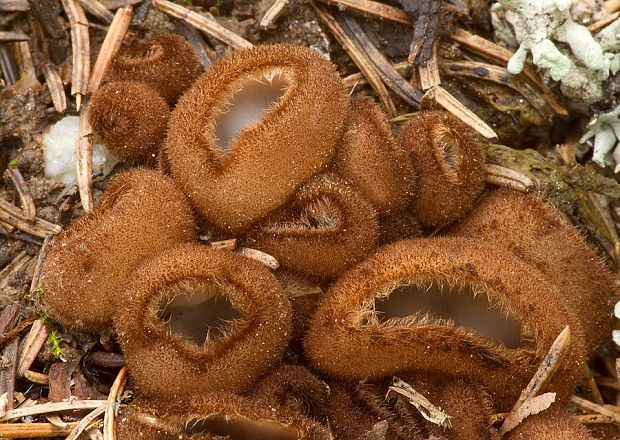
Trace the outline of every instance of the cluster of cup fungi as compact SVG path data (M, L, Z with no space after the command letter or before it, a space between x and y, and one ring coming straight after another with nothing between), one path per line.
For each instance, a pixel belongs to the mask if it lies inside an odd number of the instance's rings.
M110 180L99 206L75 222L49 245L42 278L47 314L69 328L93 332L113 325L138 398L122 407L117 422L117 439L357 439L382 427L385 439L499 439L490 415L509 411L559 334L568 324L572 335L570 348L547 390L557 393L554 407L526 419L505 437L516 439L591 439L589 432L568 413L566 402L584 375L586 363L611 334L613 305L619 296L615 281L601 257L560 214L536 196L485 186L483 147L473 130L445 111L419 111L395 137L383 111L369 99L350 99L334 66L309 48L281 44L234 51L204 72L187 42L177 35L161 35L139 46L121 50L107 74L107 83L91 99L88 120L115 156L136 166ZM418 410L401 398L384 398L393 377L399 377L449 415L451 428L427 422ZM274 256L281 266L276 271L240 253L214 248L197 237L204 230ZM317 287L315 295L291 295L298 285Z

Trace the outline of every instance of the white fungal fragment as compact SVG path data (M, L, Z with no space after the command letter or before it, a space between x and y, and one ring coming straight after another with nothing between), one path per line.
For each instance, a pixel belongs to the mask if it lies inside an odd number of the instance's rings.
M593 161L603 168L615 164L614 173L620 172L620 149L618 142L620 139L620 105L613 110L600 115L591 121L588 127L588 131L581 137L580 142L585 143L594 137Z
M588 29L571 18L571 0L500 0L492 6L492 21L496 40L502 44L516 50L507 67L511 73L518 74L523 70L529 53L532 54L533 63L544 71L545 79L560 81L562 93L580 102L592 103L602 98L602 82L620 69L620 19L611 24L597 35L593 36Z
M45 168L44 172L47 178L59 180L68 185L75 183L77 180L75 146L79 131L79 117L75 116L66 116L51 127L43 136L43 141ZM104 144L96 142L93 146L93 173L101 172L106 176L118 162L108 151Z

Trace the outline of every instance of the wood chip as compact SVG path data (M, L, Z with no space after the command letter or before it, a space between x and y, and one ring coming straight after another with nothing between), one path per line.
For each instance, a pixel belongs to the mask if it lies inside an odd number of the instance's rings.
M406 382L394 376L392 386L390 386L386 398L389 398L391 392L401 395L407 398L409 402L416 408L425 419L432 423L444 428L450 428L451 424L450 417L438 407L434 405L424 396L418 392Z
M413 25L411 18L408 13L401 9L379 2L368 0L320 0L321 2L352 10L367 16L374 17L403 25L409 26Z
M87 109L85 106L80 113L79 122L79 133L75 144L76 155L77 179L79 193L82 207L85 212L91 212L94 207L92 192L92 184L93 134L92 128L87 117Z
M86 12L95 17L96 17L106 24L112 23L114 16L102 3L97 0L78 0Z
M107 32L96 61L94 65L88 88L89 93L95 93L98 89L108 68L121 46L123 40L129 28L133 14L133 10L131 6L125 6L118 9Z
M504 421L500 429L501 435L504 435L520 424L528 416L537 414L549 408L556 400L556 393L549 392L534 397L528 398L513 412L511 411Z
M439 105L475 130L484 137L491 140L497 140L498 136L493 129L464 105L448 92L440 86L435 86L426 92L422 100L422 107L425 108L432 105L431 102L437 103Z
M121 396L127 381L127 368L123 367L119 372L111 388L106 404L106 408L104 416L103 435L104 440L116 440L115 417L117 409L117 406L120 402Z
M27 0L0 0L0 12L26 12L30 10L30 6Z
M286 7L289 3L289 0L275 0L265 13L260 22L260 26L264 29L266 29L273 25L277 20L283 13Z
M57 402L38 404L28 407L15 409L6 413L4 416L0 417L0 422L22 418L22 417L33 416L56 413L72 412L86 410L92 410L108 404L108 400L72 400L65 402Z
M42 72L45 78L46 84L50 92L52 100L55 110L59 113L64 113L67 107L67 103L66 96L63 84L57 69L55 65L47 61L42 68Z
M521 409L525 402L532 399L538 395L550 381L554 377L571 345L571 335L570 326L566 326L556 339L534 375L522 392L520 396L510 412L506 417L500 428L500 434L504 435L519 424L527 410Z
M66 428L60 428L51 423L20 423L0 424L0 438L7 439L12 438L16 439L27 438L42 438L65 437L79 424L75 422L68 422Z
M90 49L88 23L85 13L80 3L76 0L61 0L66 14L69 19L71 28L72 60L73 65L71 94L76 97L76 110L80 112L82 97L87 94L90 74Z
M29 41L30 37L29 36L22 32L8 31L0 31L0 42L8 42L25 41Z
M11 180L17 192L21 202L24 216L29 222L34 222L36 218L36 208L34 202L34 200L26 183L18 168L6 168L4 175Z
M279 262L271 255L259 250L250 248L241 247L237 249L237 253L256 260L269 268L269 269L274 270L278 269L280 266Z
M366 53L362 49L359 43L355 40L349 37L342 27L327 10L326 8L315 3L310 3L319 17L348 54L359 69L362 75L366 78L378 97L388 115L392 116L396 114L396 108L390 96L378 70L373 64Z
M217 21L206 17L198 13L166 0L153 0L153 6L163 12L169 15L182 20L195 27L201 31L232 47L236 49L250 48L254 45L242 37L220 25Z
M95 420L105 413L106 409L105 405L97 408L83 418L66 438L65 440L76 440L79 438L83 431L87 429Z
M47 327L41 319L39 319L33 322L31 329L25 339L17 363L17 376L23 378L25 371L29 370L41 349L46 343L48 336L48 331Z
M502 187L508 188L522 192L528 192L535 187L534 181L527 176L515 170L497 165L491 164L485 164L486 176L486 181L491 184Z

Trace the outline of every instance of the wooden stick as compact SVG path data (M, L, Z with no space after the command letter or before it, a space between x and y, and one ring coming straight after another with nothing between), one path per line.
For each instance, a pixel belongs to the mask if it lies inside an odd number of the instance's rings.
M512 169L492 164L485 164L486 176L486 180L488 183L502 187L505 187L522 192L528 192L535 186L534 181L527 176Z
M260 22L260 26L264 29L266 29L273 25L282 14L289 2L289 0L275 0L269 8L265 13Z
M8 284L11 280L12 276L18 272L23 270L26 266L31 258L25 250L16 255L13 259L0 273L0 291L6 288Z
M104 417L103 435L105 440L116 440L115 417L116 406L120 400L123 390L127 380L127 368L123 367L119 372L113 384L108 397L107 406Z
M30 37L24 33L23 32L9 31L0 31L0 42L10 42L25 41L29 41Z
M104 5L97 0L79 0L80 3L84 10L90 14L98 18L105 23L108 24L112 23L114 16Z
M369 0L320 0L321 2L349 9L367 16L371 16L408 26L412 26L413 23L408 13L401 9L381 3Z
M64 113L67 107L67 101L64 86L55 65L47 61L42 68L42 72L45 78L47 86L50 91L55 110L59 113Z
M19 439L28 438L44 438L63 437L71 433L71 431L79 424L75 422L68 422L66 428L61 428L51 423L20 423L0 424L0 438L8 439L11 438Z
M420 85L423 90L427 90L433 87L441 84L441 81L437 59L437 49L436 42L433 46L433 50L430 58L425 66L420 66L418 69L420 81Z
M76 154L76 166L77 180L80 198L84 212L89 212L93 210L94 206L92 192L92 162L93 150L92 129L87 117L87 109L85 108L80 112L79 125L79 134L75 144Z
M422 100L422 107L426 107L429 101L434 101L448 111L475 130L487 139L496 140L498 137L494 130L487 124L453 96L440 86L436 86L427 91Z
M37 76L35 70L29 46L27 41L21 41L16 43L17 51L19 56L20 64L21 78L31 78L35 80Z
M102 406L107 406L108 402L107 400L71 400L64 402L55 402L39 404L24 408L18 408L8 412L0 418L0 422L17 419L23 417L54 413L87 410L92 410Z
M23 378L25 371L29 370L41 349L46 343L49 334L47 327L41 319L39 319L33 322L31 329L24 341L22 350L20 352L17 364L17 376Z
M76 97L76 109L79 113L81 107L82 97L88 93L88 84L90 73L90 50L88 26L88 22L81 4L74 0L61 0L66 14L69 19L71 28L72 58L73 65L71 94Z
M30 6L27 0L0 0L0 12L26 12L30 10Z
M88 91L92 93L96 92L99 87L108 68L121 46L123 40L129 28L133 14L133 10L132 6L124 6L117 10L103 42L101 48L94 66L88 87Z
M85 429L86 429L100 416L106 412L106 406L102 406L97 408L90 413L81 420L65 440L77 440Z
M345 32L342 27L327 10L326 8L311 1L311 5L319 17L328 28L332 34L341 45L358 67L361 73L367 80L376 93L388 115L392 116L396 114L396 109L378 70L371 61L367 55L362 49L357 41L350 38Z
M571 396L570 400L576 407L580 409L589 412L593 412L605 416L612 418L614 423L620 423L620 407L618 410L614 410L610 409L610 405L605 406L591 402L583 398L573 395L575 396Z
M230 46L236 49L250 48L254 45L242 37L220 25L217 21L208 18L195 12L166 0L153 0L153 6L163 12L176 18L181 19L205 33Z
M556 373L570 347L571 341L571 335L570 326L566 326L556 339L534 375L528 384L523 390L520 396L510 412L504 420L500 428L500 434L504 435L515 427L516 427L519 421L518 416L518 410L527 400L535 397L546 386Z
M36 218L36 207L34 203L34 200L26 183L18 168L7 168L5 171L5 176L10 178L17 192L21 202L25 218L30 222L34 222Z
M41 238L45 238L49 234L56 234L62 231L62 227L58 225L51 223L37 217L33 223L29 222L23 211L15 206L0 198L0 219L28 233Z
M614 418L612 417L600 414L579 414L573 416L582 423L587 425L590 424L610 424L615 423Z
M48 234L45 238L42 246L39 251L30 287L30 293L34 292L34 291L40 287L40 284L43 267L44 262L47 250L53 236Z

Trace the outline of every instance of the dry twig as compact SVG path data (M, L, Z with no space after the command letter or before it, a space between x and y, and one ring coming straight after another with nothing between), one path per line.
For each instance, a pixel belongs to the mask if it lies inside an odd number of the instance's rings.
M21 76L21 78L30 78L35 82L37 77L34 66L29 46L27 41L21 41L16 43L17 50L19 61Z
M382 3L369 0L319 0L322 2L340 7L343 7L367 16L371 16L390 21L403 25L412 26L412 21L408 13L401 9Z
M0 31L0 42L10 42L25 41L29 41L30 37L24 33L23 32L9 31Z
M87 117L87 110L85 107L80 114L79 121L79 132L75 147L76 155L77 180L81 203L84 211L89 212L93 210L92 179L93 134L92 129Z
M111 62L120 48L120 47L128 29L133 15L133 10L131 6L125 6L118 9L114 16L94 65L88 88L88 92L95 93L99 87L108 68Z
M71 93L76 99L76 108L78 112L81 106L82 97L87 94L90 71L90 50L88 26L88 22L81 4L74 0L62 0L63 7L69 19L71 28L72 58L73 64Z
M57 402L38 404L23 408L18 408L7 412L7 413L0 417L0 422L18 419L23 417L66 412L88 410L92 410L103 406L107 406L107 400L71 400L64 402Z
M29 4L27 0L0 0L0 12L26 12L30 10Z
M65 427L61 428L51 423L8 423L0 424L0 438L7 439L12 438L16 439L27 438L44 438L63 437L71 433L71 432L78 424L74 422L68 422Z
M30 370L26 370L24 373L24 378L34 383L47 386L49 383L49 376L45 374L37 372Z
M85 430L99 417L106 411L106 406L102 406L95 409L81 420L77 425L66 438L65 440L77 440L80 436L84 430Z
M280 267L279 262L272 256L262 251L256 249L241 247L236 252L240 254L258 261L272 270L276 270Z
M40 284L43 267L44 262L48 246L52 239L52 235L45 236L45 238L42 246L39 251L34 271L31 282L30 289L31 293L41 286Z
M34 222L30 222L22 210L0 198L0 220L1 220L21 230L37 237L44 238L49 234L55 235L62 230L61 226L51 223L37 217Z
M609 405L605 406L591 402L581 397L573 395L575 396L571 396L570 400L577 408L587 412L593 412L600 415L608 417L612 419L614 423L620 424L620 408Z
M260 26L264 29L266 29L273 25L280 16L281 16L289 2L289 0L275 0L273 3L265 13L260 22Z
M18 168L7 168L5 171L5 177L10 178L17 192L21 202L25 218L29 221L34 222L36 218L36 209L33 198L27 185L21 173Z
M182 20L222 42L236 49L250 48L254 45L242 37L220 25L217 21L208 18L195 12L166 0L153 0L153 6L163 12L169 15Z
M112 386L108 397L104 419L103 434L104 440L116 440L115 419L116 410L118 405L127 380L127 368L123 367L119 372Z
M66 95L64 90L64 86L55 65L47 61L42 68L42 72L45 78L46 83L51 95L55 110L59 113L63 113L67 107Z
M486 174L486 181L491 184L523 192L527 192L534 188L534 181L527 176L512 169L492 164L485 164Z
M25 371L29 370L32 364L36 358L39 352L46 342L48 337L48 331L47 327L42 320L39 319L33 322L31 329L24 341L22 350L20 352L17 364L17 377L23 377Z
M391 392L404 396L420 413L425 419L443 428L450 428L451 426L450 416L433 404L424 396L418 392L406 382L394 376L393 381L393 386L390 386L386 397L387 399L389 397Z
M529 401L535 398L544 388L554 376L561 364L570 347L571 339L571 334L570 327L566 326L551 346L548 353L542 361L538 369L528 384L524 389L512 409L505 418L500 428L500 434L504 435L508 432L513 429L523 420L524 416L521 408ZM555 400L555 393L553 397L549 405Z
M86 12L98 18L106 24L110 24L113 20L114 16L104 5L97 0L78 0Z

